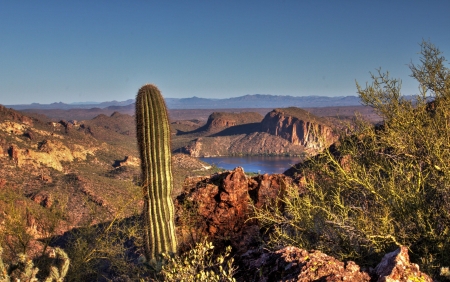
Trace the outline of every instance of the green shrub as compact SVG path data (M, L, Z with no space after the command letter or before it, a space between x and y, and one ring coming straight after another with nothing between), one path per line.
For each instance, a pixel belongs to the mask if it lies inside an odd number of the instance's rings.
M204 239L188 252L185 253L180 256L173 257L164 253L165 263L162 267L161 275L163 276L163 281L209 281L213 282L236 281L233 277L235 270L233 266L234 258L230 258L231 246L227 247L225 253L222 254L215 257L213 253L214 246L205 239Z
M113 220L96 225L89 225L71 230L70 234L67 237L66 250L71 260L71 267L67 275L67 281L95 281L103 279L129 279L136 281L149 274L147 270L143 265L136 262L138 253L138 250L142 248L143 242L141 218L137 215L126 218L122 218L124 211L119 211ZM123 207L124 210L131 208L129 204Z
M364 88L357 85L358 92L364 104L372 107L383 119L383 123L376 126L359 120L350 132L341 136L338 142L317 156L304 163L300 173L304 176L303 183L305 191L301 193L295 188L288 189L287 196L282 199L283 206L256 211L256 217L272 232L270 243L274 246L292 244L309 249L318 249L341 259L352 259L364 264L372 264L380 259L385 253L394 249L399 245L405 245L409 247L413 259L429 272L437 273L440 268L450 265L450 105L450 70L444 66L445 59L434 45L424 41L421 46L421 65L409 65L413 76L419 83L420 94L413 101L406 99L400 94L401 82L380 71L372 76L373 82Z

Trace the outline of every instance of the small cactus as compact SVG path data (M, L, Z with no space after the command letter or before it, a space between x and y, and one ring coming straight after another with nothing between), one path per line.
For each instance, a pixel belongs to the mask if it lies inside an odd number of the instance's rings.
M40 272L38 268L34 266L33 261L24 254L19 254L17 263L13 264L9 267L3 263L2 256L3 250L0 244L0 282L20 281L24 281L35 282L39 281L36 277L37 273ZM58 259L62 260L62 264L59 269L55 266L50 266L50 273L48 277L43 280L46 282L50 282L54 281L59 282L63 282L66 275L68 271L70 264L70 260L67 255L63 250L59 248L54 248L55 255Z
M146 257L148 261L159 261L161 253L176 253L177 249L177 243L175 231L174 216L174 208L171 196L173 186L171 166L170 133L168 116L166 106L163 98L159 90L155 85L147 84L140 88L136 98L136 115L137 137L140 152L143 183L144 209L143 214L145 227L144 236L144 244Z
M59 270L56 266L51 266L49 275L45 280L45 282L53 282L51 281L63 282L64 278L67 274L69 267L70 263L70 259L69 259L67 254L61 249L59 248L55 248L55 257L56 257L63 262L62 263Z

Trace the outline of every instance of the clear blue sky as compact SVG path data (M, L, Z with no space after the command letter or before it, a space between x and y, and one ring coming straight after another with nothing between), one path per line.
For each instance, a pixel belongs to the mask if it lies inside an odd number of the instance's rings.
M249 94L266 94L299 96L314 95L337 96L356 95L355 79L363 85L370 80L369 73L380 67L403 81L403 94L417 94L417 85L409 76L408 63L418 61L419 44L424 38L437 45L450 59L450 1L381 0L377 1L354 0L280 1L227 1L174 1L95 1L12 1L0 0L0 104L40 103L124 100L134 98L139 87L146 83L157 84L165 97L234 97Z

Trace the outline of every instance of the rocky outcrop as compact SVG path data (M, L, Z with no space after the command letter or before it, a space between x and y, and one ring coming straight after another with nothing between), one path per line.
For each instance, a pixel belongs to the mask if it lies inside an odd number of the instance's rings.
M29 117L23 115L16 111L12 109L7 108L2 105L0 105L0 120L9 120L9 121L22 123L28 126L32 126L33 124L33 119Z
M63 162L72 162L77 159L80 160L86 160L88 154L93 155L97 148L76 144L65 135L61 134L63 128L67 133L76 123L76 121L61 121L58 123L43 123L42 121L25 116L11 109L8 109L0 105L0 136L8 136L8 143L4 138L0 138L0 157L9 157L17 167L35 167L33 168L48 167L59 171L63 171Z
M318 149L322 149L337 140L337 135L333 134L333 129L324 121L299 108L287 108L283 109L276 109L267 114L261 123L261 130L276 136L279 136L289 141L293 144L304 146L305 148L317 150Z
M45 139L29 148L21 148L16 145L11 145L8 151L10 157L19 168L28 165L30 165L37 168L42 166L49 167L59 171L63 171L62 162L72 162L76 159L85 160L88 154L94 155L95 149L87 149L82 146L75 144L71 144L71 148L68 147L60 141L56 140L49 140Z
M243 253L258 242L259 234L259 228L255 221L248 220L252 211L251 200L259 207L274 199L274 195L279 193L292 181L283 175L261 175L253 177L247 177L242 168L238 167L234 170L214 175L210 177L187 178L184 186L185 192L178 196L175 202L177 212L176 221L182 242L186 242L186 248L191 244L190 239L199 240L206 236L213 241L217 248L224 247L226 243L231 244L237 253Z
M2 144L0 157L5 157L4 151L6 151L6 155L19 167L30 165L37 168L43 166L50 167L59 171L63 171L62 162L71 162L76 159L85 160L88 154L93 155L97 148L86 148L83 146L69 142L64 142L65 137L56 133L31 127L28 123L32 120L18 114L12 116L17 120L23 120L23 122L17 122L9 120L0 121L0 133L8 135L13 141L8 144Z
M250 250L241 256L240 260L241 264L240 267L245 270L239 278L240 281L296 281L300 282L313 281L371 281L384 282L417 281L432 282L433 280L427 275L421 272L418 266L410 262L407 248L403 246L393 252L386 254L382 260L371 273L362 271L358 265L352 261L342 262L317 250L308 251L291 246L276 251L258 250Z
M245 271L239 281L258 281L262 282L275 281L297 281L301 282L314 281L356 281L361 282L366 281L370 281L370 277L368 273L361 271L359 266L352 261L342 262L319 251L308 251L294 247L289 246L274 252L258 250L251 250L245 253L242 257L242 267Z
M409 259L408 250L404 245L395 251L387 254L383 257L382 261L378 264L374 270L375 275L378 277L378 282L410 281L417 281L432 282L433 280L427 275L421 272L418 265L410 262Z
M197 138L191 142L186 146L182 148L182 152L187 154L192 157L204 157L205 155L203 151L202 152L203 141L202 143L203 138Z

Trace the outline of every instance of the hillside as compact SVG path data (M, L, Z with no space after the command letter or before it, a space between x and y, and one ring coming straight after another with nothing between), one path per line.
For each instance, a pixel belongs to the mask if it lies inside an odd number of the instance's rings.
M0 214L8 208L9 203L14 203L25 211L27 207L39 213L45 213L51 210L61 210L63 219L55 228L55 234L60 234L72 228L93 224L118 217L122 218L131 216L140 212L142 202L140 188L140 163L137 152L134 120L132 116L115 113L110 116L101 115L91 120L50 122L28 117L14 110L0 106ZM211 173L210 166L185 155L173 155L173 169L175 185L174 193L178 193L186 176ZM38 237L46 235L39 228L40 223L36 222L34 231Z
M143 204L139 177L140 172L133 132L134 117L125 114L100 115L91 120L51 122L29 117L10 109L0 106L0 237L5 247L2 258L12 262L19 252L26 251L30 258L36 258L37 267L49 268L46 253L51 257L56 247L62 247L70 258L69 281L128 281L121 278L148 278L149 269L140 263L142 250L142 227L140 216ZM259 247L266 234L261 233L258 221L248 219L252 212L251 203L259 208L272 206L277 197L285 192L286 187L298 188L291 178L284 175L266 175L246 176L242 168L220 173L186 154L173 154L172 159L175 188L173 195L175 199L177 234L181 250L190 250L194 242L207 235L220 252L228 244L232 245L236 264L246 271L237 272L238 281L248 281L253 277L275 277L279 280L286 275L279 269L292 269L295 275L300 275L300 268L291 267L298 264L310 266L301 269L301 275L309 281L316 278L318 265L322 276L346 277L347 281L369 281L369 274L352 262L342 262L319 251L310 251L291 247L275 252L269 252ZM266 147L275 148L280 144L289 148L291 142L285 138L256 130L240 139L240 135L226 135L261 123L255 122L245 123L253 118L262 119L256 114L217 114L211 117L213 130L201 132L213 132L217 129L224 128L208 137L217 140L238 138L235 144L255 148L253 144L264 141ZM278 130L288 132L299 120L325 126L327 121L310 115L296 109L275 109L264 117L282 116L281 124L289 125ZM406 248L401 248L401 260L403 268L413 269L415 275L423 275L414 264L410 264ZM197 120L175 122L171 127L200 128L202 123ZM223 145L219 142L210 148L218 148ZM226 122L228 118L235 118L234 122ZM393 251L386 256L397 256ZM222 119L220 123L213 123L217 119Z

